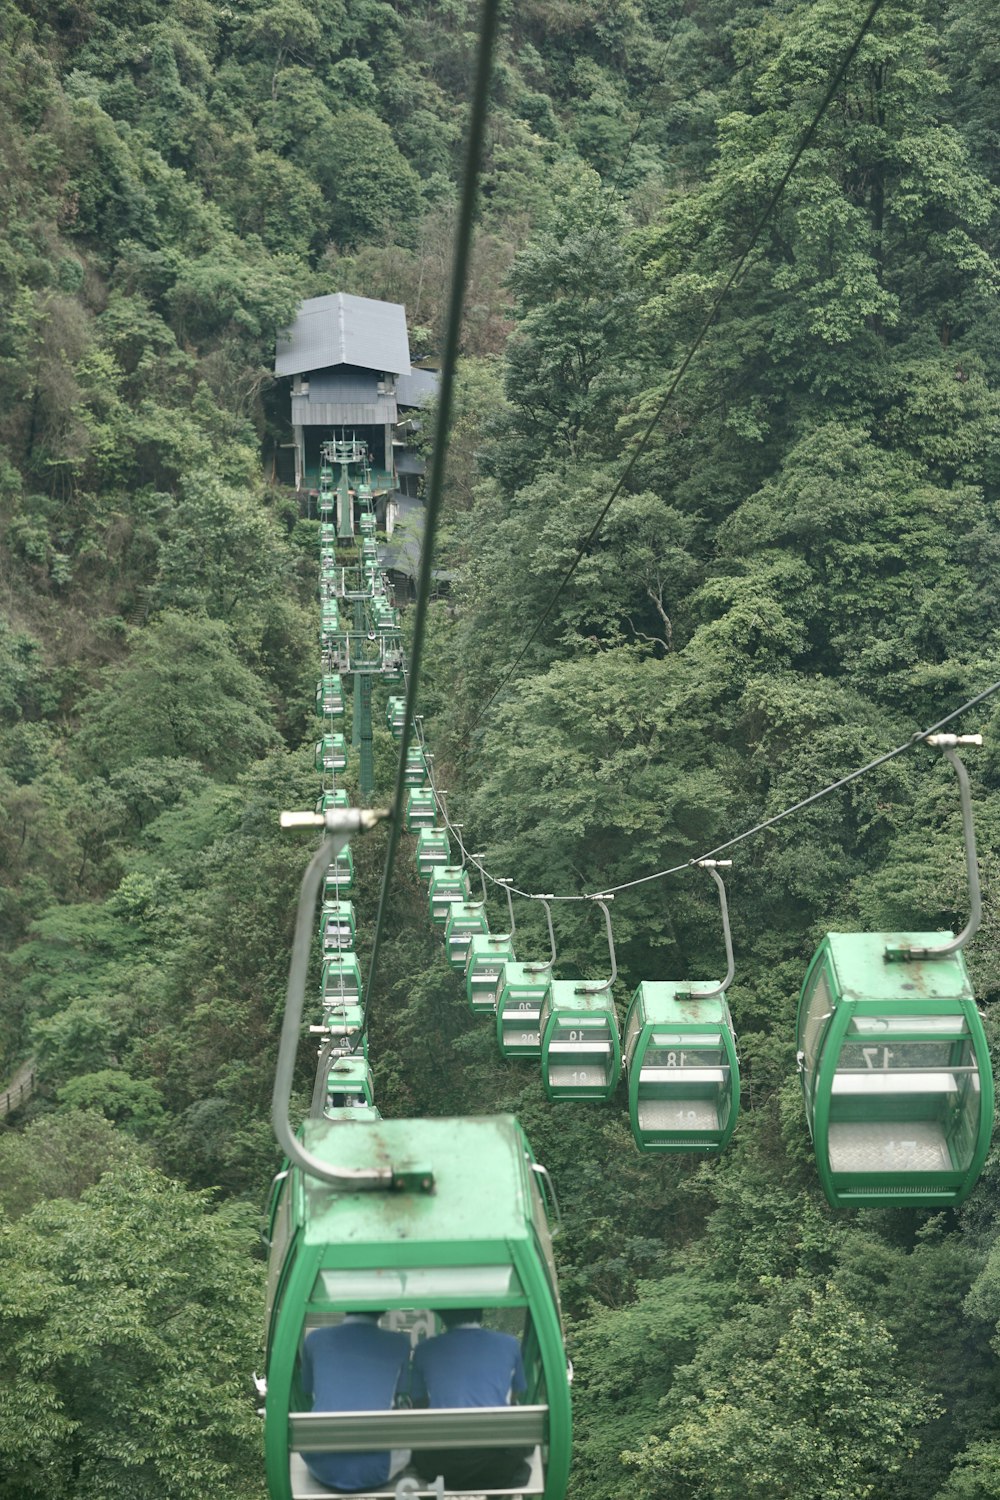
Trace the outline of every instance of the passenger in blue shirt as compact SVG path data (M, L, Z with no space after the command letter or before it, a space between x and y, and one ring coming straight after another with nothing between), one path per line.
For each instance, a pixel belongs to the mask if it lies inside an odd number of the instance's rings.
M340 1324L316 1328L305 1338L301 1363L302 1390L312 1398L312 1410L328 1412L392 1409L398 1391L406 1389L410 1348L409 1336L379 1328L380 1312L348 1313ZM372 1452L307 1452L302 1455L311 1474L322 1484L346 1494L382 1487L405 1468L410 1458L409 1449Z
M520 1344L512 1335L481 1327L482 1310L446 1310L439 1314L447 1331L418 1345L412 1357L411 1392L414 1404L442 1408L504 1406L527 1391ZM507 1447L416 1451L413 1462L422 1476L431 1482L440 1475L448 1488L465 1491L486 1488L517 1488L529 1481L531 1448Z

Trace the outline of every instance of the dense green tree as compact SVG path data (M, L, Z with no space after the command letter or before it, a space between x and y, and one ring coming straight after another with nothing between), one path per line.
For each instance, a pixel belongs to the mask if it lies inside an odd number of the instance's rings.
M195 1194L151 1171L134 1165L111 1172L74 1202L57 1198L0 1229L3 1293L0 1302L5 1399L0 1410L1 1494L13 1499L42 1487L52 1497L86 1494L103 1497L201 1497L214 1488L257 1500L261 1493L258 1425L248 1391L248 1372L255 1361L262 1288L261 1270L250 1257L256 1229L239 1212L212 1210L205 1194Z

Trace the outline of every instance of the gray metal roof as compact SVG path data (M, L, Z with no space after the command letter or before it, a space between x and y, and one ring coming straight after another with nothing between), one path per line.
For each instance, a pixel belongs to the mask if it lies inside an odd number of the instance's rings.
M342 293L304 300L290 329L284 330L277 337L275 371L278 376L294 375L343 364L400 375L411 370L404 306Z
M407 373L400 374L397 383L397 401L400 406L413 407L421 407L437 393L441 377L439 371L413 368Z

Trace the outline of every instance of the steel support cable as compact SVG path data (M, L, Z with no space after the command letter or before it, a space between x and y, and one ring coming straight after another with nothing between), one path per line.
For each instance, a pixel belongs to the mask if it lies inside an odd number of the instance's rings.
M545 900L568 901L593 901L603 895L613 895L696 868L704 861L714 859L742 842L763 832L915 748L965 713L1000 692L1000 679L926 729L915 732L909 739L835 781L707 851L684 862L614 886L602 888L592 893L568 895L545 894ZM495 878L471 855L470 861L485 879L495 886L506 888L508 883ZM540 895L509 885L513 893L528 899L540 899ZM453 827L445 811L445 820L448 827Z
M457 361L478 186L479 166L488 108L500 0L483 0L478 43L477 61L458 221L456 226L452 265L452 277L442 375L432 449L433 456L417 590L413 643L411 647L403 734L401 742L388 842L382 878L364 1006L363 1036L367 1029L368 1012L376 979L389 891L398 847L404 809L405 771L418 695L422 652L431 586L433 557L442 502L451 417L455 369Z
M870 8L855 38L831 79L823 98L782 176L754 226L748 243L714 301L699 330L648 423L586 539L580 546L527 638L514 662L478 713L466 733L467 741L493 704L514 676L599 532L614 502L624 487L655 429L659 424L680 383L713 324L724 301L740 276L795 171L802 156L809 146L827 109L884 1L873 0Z

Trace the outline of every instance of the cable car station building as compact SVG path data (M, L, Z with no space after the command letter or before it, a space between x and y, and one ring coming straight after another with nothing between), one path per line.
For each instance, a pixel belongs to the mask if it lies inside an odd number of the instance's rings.
M397 493L413 495L424 464L410 449L410 434L420 426L413 414L437 388L437 372L412 369L404 306L339 292L303 301L291 327L278 335L274 374L291 379L291 417L296 491L313 491L319 485L322 443L331 441L365 445L380 528L391 534L398 516Z

